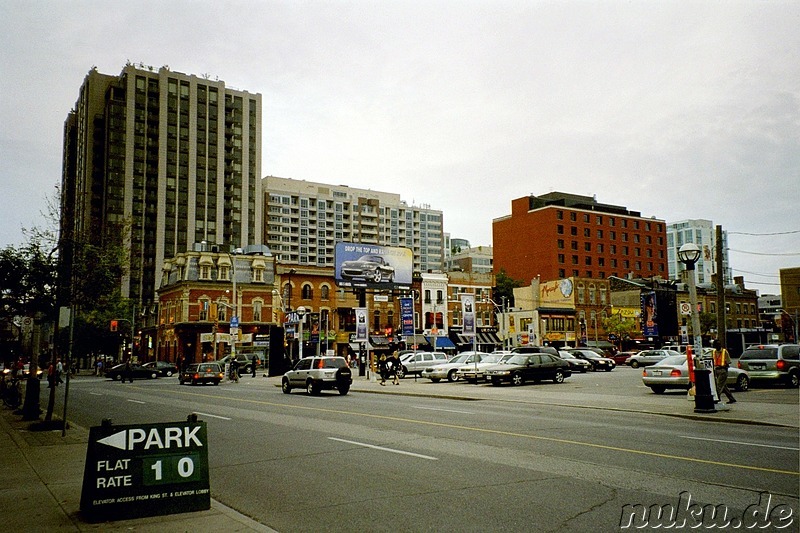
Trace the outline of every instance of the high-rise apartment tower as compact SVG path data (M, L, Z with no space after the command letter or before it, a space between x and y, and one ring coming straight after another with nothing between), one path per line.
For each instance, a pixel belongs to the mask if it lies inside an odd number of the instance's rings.
M175 72L165 66L157 69L139 64L127 64L118 76L101 74L93 68L83 81L75 107L66 117L64 133L61 218L62 256L68 268L73 258L70 248L74 242L102 243L105 239L117 239L129 253L129 271L122 283L122 295L142 304L152 303L164 260L194 248L196 242L220 246L220 250L261 244L262 229L261 168L261 95L228 88L223 81Z

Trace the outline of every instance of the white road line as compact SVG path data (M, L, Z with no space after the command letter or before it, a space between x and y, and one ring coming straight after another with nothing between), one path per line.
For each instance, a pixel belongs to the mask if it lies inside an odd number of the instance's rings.
M94 392L92 392L89 393L90 395L103 396L103 394Z
M683 438L695 440L702 440L706 441L726 443L751 446L773 448L779 449L794 450L800 450L800 448L787 446L780 446L761 444L727 440L705 438L689 436L680 436Z
M209 413L196 412L194 413L200 416L203 416L221 419L226 420L232 420L231 418L218 415L209 414Z
M141 404L145 404L146 402L130 399L129 399L126 401L133 403Z
M420 458L430 460L438 460L438 458L395 449L388 448L359 442L341 439L332 437L328 437L328 439L340 442L347 443L355 445L393 453L402 454Z
M456 413L465 414L475 414L474 412L446 409L440 408L436 408L417 406L411 406L416 409L427 410L440 411Z

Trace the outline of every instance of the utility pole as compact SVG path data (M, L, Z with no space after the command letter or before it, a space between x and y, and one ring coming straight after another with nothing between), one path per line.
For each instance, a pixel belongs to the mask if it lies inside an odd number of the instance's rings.
M723 233L721 225L717 225L715 229L715 245L716 277L716 286L717 300L716 304L717 310L717 338L721 343L723 347L726 347L726 320L724 267L723 258ZM694 275L694 271L690 274Z

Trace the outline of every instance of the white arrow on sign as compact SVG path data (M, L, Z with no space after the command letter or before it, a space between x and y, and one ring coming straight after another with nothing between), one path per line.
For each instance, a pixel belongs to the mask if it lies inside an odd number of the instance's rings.
M122 450L126 450L126 429L121 431L104 438L97 441L99 443L105 444Z

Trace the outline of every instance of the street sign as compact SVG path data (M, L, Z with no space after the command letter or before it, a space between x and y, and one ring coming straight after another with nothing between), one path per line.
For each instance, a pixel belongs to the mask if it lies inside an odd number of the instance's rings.
M238 328L239 324L239 317L237 316L232 316L230 320L230 327L233 328Z
M691 304L689 303L682 302L680 305L680 314L683 315L691 315Z
M82 486L80 510L92 519L113 520L204 510L210 509L210 495L206 422L180 422L117 426L109 424L90 428L90 432Z

